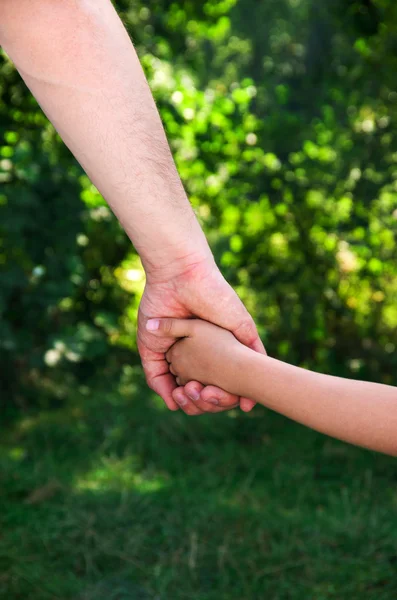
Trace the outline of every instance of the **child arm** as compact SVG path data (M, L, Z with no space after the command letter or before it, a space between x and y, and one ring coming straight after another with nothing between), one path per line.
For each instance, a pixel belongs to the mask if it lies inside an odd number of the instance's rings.
M199 320L184 320L162 319L157 334L184 338L173 345L167 355L171 370L179 379L181 384L193 379L207 385L216 385L232 393L250 398L277 412L318 431L353 444L397 456L397 388L381 384L346 379L312 372L256 353L239 343L231 333L213 325Z
M302 369L265 356L260 361L251 353L247 357L243 368L244 394L267 407L303 424L328 435L350 443L397 456L397 388L385 385L347 379L321 374Z

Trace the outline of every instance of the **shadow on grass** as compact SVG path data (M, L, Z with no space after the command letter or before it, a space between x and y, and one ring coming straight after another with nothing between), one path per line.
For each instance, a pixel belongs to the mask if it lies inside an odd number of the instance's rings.
M193 419L164 410L161 401L151 396L137 370L121 382L119 389L107 389L104 385L72 391L63 408L21 416L1 435L1 475L0 598L39 600L161 600L190 598L195 600L347 598L395 599L397 592L397 518L396 469L394 460L335 442L258 407L250 416L237 413Z

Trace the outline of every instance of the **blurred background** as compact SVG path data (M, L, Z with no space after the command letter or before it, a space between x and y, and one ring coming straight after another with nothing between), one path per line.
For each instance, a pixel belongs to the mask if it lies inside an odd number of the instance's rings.
M0 597L8 600L273 599L281 600L363 598L392 600L397 597L397 473L394 460L330 440L258 407L250 414L231 413L194 419L167 412L161 401L145 388L135 342L136 313L145 280L138 256L103 200L51 127L4 53L0 55L0 379L2 420L0 443ZM116 6L136 46L155 97L182 180L222 270L254 316L269 354L294 364L342 376L397 385L397 5L390 0L208 0L202 2L117 0Z

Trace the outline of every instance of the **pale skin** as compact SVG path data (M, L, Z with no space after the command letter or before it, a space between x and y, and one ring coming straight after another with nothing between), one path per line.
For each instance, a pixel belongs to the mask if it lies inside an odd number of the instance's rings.
M148 322L147 326L158 336L167 339L183 338L172 346L166 355L171 370L181 385L192 379L197 379L208 385L219 386L233 394L249 396L257 402L302 424L328 435L350 443L397 457L397 388L386 385L346 379L312 372L254 352L239 342L232 333L210 323L198 320L163 319Z
M249 411L254 405L253 401L231 394L213 386L204 387L196 380L183 387L177 385L164 356L174 340L158 338L145 329L146 321L152 317L199 317L232 331L242 343L259 352L265 352L253 321L236 294L223 278L214 261L209 247L188 200L173 161L157 109L131 41L110 0L0 0L0 43L13 61L24 80L63 139L111 207L139 253L146 273L147 281L138 316L138 346L148 385L160 395L171 410L180 408L190 415L227 410L240 404L242 410Z

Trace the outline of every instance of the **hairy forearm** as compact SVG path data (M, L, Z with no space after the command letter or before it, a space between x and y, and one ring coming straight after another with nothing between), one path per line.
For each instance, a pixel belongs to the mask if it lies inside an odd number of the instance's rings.
M228 374L230 384L222 383L228 391L249 397L265 406L309 427L331 436L348 442L392 455L397 455L397 388L380 384L345 379L311 372L244 349L238 369L234 368Z
M0 41L45 112L93 182L107 200L139 252L147 270L166 268L175 261L186 259L194 262L210 255L207 243L191 208L176 170L156 107L131 41L109 0L65 0L61 2L50 0L0 0Z

